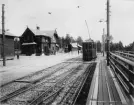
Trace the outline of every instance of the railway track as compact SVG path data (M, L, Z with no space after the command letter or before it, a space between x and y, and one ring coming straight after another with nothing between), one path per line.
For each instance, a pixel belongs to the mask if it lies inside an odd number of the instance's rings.
M77 58L73 58L66 60L69 61L81 61L82 62L83 61L81 57L75 57Z
M95 65L95 63L85 63L78 61L80 62L64 62L54 66L46 69L29 75L22 78L20 78L9 83L5 84L0 87L0 89L5 89L5 91L1 90L3 91L1 96L0 99L1 105L46 105L58 103L58 105L68 105L67 103L68 102L72 103L70 104L69 105L75 105L74 103L76 100L75 96L76 97L78 98L78 96L84 85L86 80L87 80L88 75L91 75L91 71L93 71L92 67L96 66ZM7 88L10 91L6 91Z
M90 85L93 75L96 64L91 64L83 74L76 78L76 80L71 83L70 84L68 91L66 88L65 90L62 94L64 93L64 95L65 96L61 97L63 95L60 95L56 98L58 99L53 102L54 104L55 105L84 105L85 102L82 101L83 98L84 98L85 101L87 99L87 97L84 97L83 96L82 92L83 94L84 92L84 96L86 93L86 96L88 96L88 92L90 88ZM77 101L80 100L81 100L81 102L81 104ZM88 89L87 86L87 82L88 84ZM43 104L41 105L45 105L47 104ZM86 87L86 91L85 89ZM81 96L81 99L80 98ZM58 100L59 99L61 100Z
M24 81L29 83L29 82L32 82L32 81L36 80L41 77L42 75L48 75L48 70L49 72L52 72L52 70L55 70L55 71L59 69L61 69L64 68L63 63L60 63L61 64L55 65L42 70L30 74L26 76L17 79L19 79L14 80L7 83L4 83L0 85L0 88L5 86L5 85L11 84L12 82L14 82L14 81L19 81L19 80L24 82ZM66 65L65 66L68 66L69 64L66 63ZM55 69L53 69L54 67ZM30 81L28 82L28 81ZM65 63L64 64L65 64ZM47 73L47 74L46 74Z
M13 81L1 86L0 88L1 92L0 99L1 102L11 97L19 94L34 86L35 85L39 82L47 79L48 78L49 78L56 73L56 72L61 71L64 69L68 69L70 68L66 66L70 65L70 63L63 63L63 66L62 64L55 66L52 67L47 69L47 71L51 69L53 70L49 71L49 73L45 71L41 71L31 74L27 76ZM40 73L41 75L41 76L39 75ZM75 64L74 66L76 66Z
M80 74L76 75L76 71L72 71L75 73L75 77L73 74L73 77L71 73L71 75L68 76L70 77L65 78L65 83L64 80L58 81L60 82L56 84L53 88L56 88L56 91L52 89L51 92L47 92L43 94L31 103L30 105L71 105L75 103L73 103L75 98L75 96L76 98L78 94L79 96L79 93L82 89L84 85L87 78L91 73L91 71L94 71L95 70L91 67L95 67L95 64L90 64L92 65L89 65L88 69L85 69L87 70L81 73L83 74ZM77 71L78 73L78 69L81 70L78 67ZM93 74L93 72L92 73Z

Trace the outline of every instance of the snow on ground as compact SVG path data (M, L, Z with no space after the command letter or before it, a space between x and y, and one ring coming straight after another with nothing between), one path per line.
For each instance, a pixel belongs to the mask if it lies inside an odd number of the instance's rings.
M2 65L2 61L0 61L0 82L1 84L6 83L12 80L22 77L26 75L34 72L37 71L41 70L54 65L64 61L70 58L72 58L77 57L82 55L78 55L77 51L72 53L57 53L56 55L44 56L46 55L42 56L20 56L20 59L16 59L16 57L14 60L10 60L6 61L6 65L4 68Z

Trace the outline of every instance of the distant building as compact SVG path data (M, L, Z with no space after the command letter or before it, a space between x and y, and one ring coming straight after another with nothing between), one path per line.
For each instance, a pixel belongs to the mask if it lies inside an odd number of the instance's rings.
M30 55L34 54L39 55L43 54L47 55L51 53L53 53L53 55L56 51L56 44L58 39L58 35L56 30L45 31L41 31L39 27L36 28L38 29L33 30L35 29L31 29L27 27L27 28L21 36L20 39L21 49L21 53L23 54Z
M72 51L77 51L78 49L81 50L82 46L77 43L71 43L72 47Z
M15 36L11 33L9 32L5 32L5 38L4 45L5 51L4 49L5 53L5 56L8 57L12 57L12 59L15 55L14 44L14 40ZM0 58L3 58L3 48L2 45L3 47L2 39L3 35L2 37L2 31L0 28Z
M90 38L86 40L84 41L86 42L95 42Z

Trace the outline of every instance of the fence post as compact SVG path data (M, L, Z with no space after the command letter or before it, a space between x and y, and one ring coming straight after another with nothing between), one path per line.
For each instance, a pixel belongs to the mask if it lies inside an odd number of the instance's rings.
M129 72L129 83L132 83L133 85L133 79L131 78L133 78L131 74L131 72ZM132 86L129 86L129 94L133 95L133 93L134 91ZM133 71L133 68L130 64L129 67L128 67L130 71Z

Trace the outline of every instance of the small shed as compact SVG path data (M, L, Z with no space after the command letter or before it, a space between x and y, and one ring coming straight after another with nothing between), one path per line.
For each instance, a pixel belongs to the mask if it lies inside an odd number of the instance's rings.
M13 34L9 32L5 32L5 37L4 46L5 56L8 58L14 58L15 54L14 45L14 41L15 35L13 35ZM3 58L3 45L2 41L3 35L2 36L2 31L0 28L0 59Z
M72 47L72 51L74 51L81 50L82 46L77 43L71 43Z

